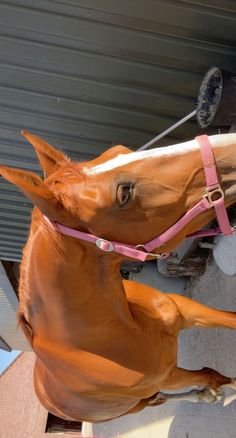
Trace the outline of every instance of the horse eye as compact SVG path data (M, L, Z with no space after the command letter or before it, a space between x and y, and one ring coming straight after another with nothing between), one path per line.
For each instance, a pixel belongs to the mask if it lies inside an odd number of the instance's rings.
M128 183L124 184L120 184L117 189L117 196L116 198L119 205L120 206L122 207L126 205L131 199L132 201L132 197L134 185L133 183Z

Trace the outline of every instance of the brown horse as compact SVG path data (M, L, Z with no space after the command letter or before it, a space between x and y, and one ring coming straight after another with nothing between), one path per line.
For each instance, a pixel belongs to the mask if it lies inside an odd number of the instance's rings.
M211 369L191 370L180 369L177 365L177 340L180 330L195 326L236 328L236 313L210 309L187 298L173 294L163 294L149 287L129 281L122 281L120 274L120 263L124 257L114 252L104 252L94 244L64 235L53 229L45 218L83 232L89 232L106 239L132 244L145 243L168 228L190 208L202 198L206 183L198 144L195 140L176 146L135 153L122 146L113 147L94 160L86 163L74 163L62 153L34 135L23 133L34 146L45 175L45 181L32 172L0 166L0 174L19 187L34 204L31 227L21 264L19 322L37 357L35 369L35 387L37 395L46 409L63 418L96 422L107 420L164 402L166 398L159 391L172 390L190 386L200 386L208 389L202 392L192 392L191 397L197 396L206 400L216 400L219 387L235 381ZM221 184L225 194L226 207L234 203L236 192L236 160L235 156L236 134L210 136ZM172 251L188 234L200 229L214 218L214 209L210 209L193 220L163 247L156 252Z

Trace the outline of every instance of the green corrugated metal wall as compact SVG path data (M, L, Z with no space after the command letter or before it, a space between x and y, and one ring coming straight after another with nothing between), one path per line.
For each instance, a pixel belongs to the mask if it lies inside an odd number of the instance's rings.
M19 134L22 128L40 135L56 146L62 148L73 158L85 160L99 154L111 144L122 143L136 148L172 124L184 115L193 110L202 76L210 66L215 65L236 73L236 2L232 0L181 1L173 0L71 0L67 1L39 0L0 0L0 161L5 164L39 171L33 150ZM0 179L0 259L20 259L22 246L26 239L31 205L12 185ZM191 138L200 132L194 120L188 122L158 144L170 144ZM211 128L208 132L216 131Z

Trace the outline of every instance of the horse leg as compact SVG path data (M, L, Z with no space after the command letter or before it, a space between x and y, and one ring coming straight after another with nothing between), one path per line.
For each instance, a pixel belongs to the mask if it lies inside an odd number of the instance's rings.
M160 405L166 402L175 402L186 401L195 403L199 402L214 403L221 399L221 395L218 394L217 391L212 391L208 389L202 390L193 390L188 392L175 394L168 394L161 392L159 392L149 398L140 400L140 402L125 414L134 414L139 412L148 407L155 407Z
M166 380L161 384L161 390L177 390L182 388L193 387L202 387L217 390L221 387L225 385L235 385L235 379L225 376L210 368L204 368L200 370L186 370L182 368L176 367L171 372L168 376Z
M222 396L221 388L225 386L230 386L236 389L236 379L231 378L224 376L212 369L208 368L204 368L201 370L187 370L176 367L170 374L166 380L161 385L161 391L145 399L140 400L127 414L137 413L147 407L154 407L169 401L182 401L199 402L214 403L220 400ZM204 389L196 389L188 392L173 394L168 394L164 391L184 389L190 387L201 387Z
M215 390L211 390L207 388L200 390L192 390L188 392L172 394L168 394L161 392L157 393L155 397L152 398L152 400L148 401L147 406L156 406L165 402L175 402L186 401L194 403L202 402L209 403L214 403L220 400L222 396L221 392Z
M199 402L214 403L220 400L222 396L222 392L212 389L205 388L201 390L199 389L192 390L188 392L172 394L168 394L164 392L158 392L149 398L140 400L138 404L128 411L127 414L137 413L141 411L147 407L153 407L158 406L166 402L175 402L186 401L195 403Z
M171 294L164 294L173 302L174 302L182 318L181 329L185 329L193 327L201 327L205 328L216 327L221 327L233 329L236 329L236 312L232 312L212 309L206 306L181 295Z
M166 381L161 384L161 389L164 393L160 392L156 394L156 401L158 402L159 397L162 401L165 395L166 397L166 401L177 401L186 400L194 402L203 401L209 403L218 401L223 397L222 389L228 386L236 390L236 379L234 378L227 377L210 368L204 368L200 370L187 370L176 367L170 374L166 380ZM171 394L165 394L165 390L178 390L189 387L203 387L203 390L194 390L187 393ZM155 405L155 400L150 401L149 405Z

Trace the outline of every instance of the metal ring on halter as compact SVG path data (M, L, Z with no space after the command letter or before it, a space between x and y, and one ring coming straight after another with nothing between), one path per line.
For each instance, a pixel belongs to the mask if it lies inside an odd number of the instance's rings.
M96 241L96 246L100 249L106 252L112 252L114 249L112 243L104 239L98 238Z
M215 203L221 199L224 199L224 193L221 187L219 186L213 190L212 191L206 188L205 190L206 194L205 193L204 198L207 198L211 206L215 206ZM215 195L221 195L214 200L213 197Z
M144 244L139 244L134 247L139 250L140 248L146 252L147 254L148 255L154 257L158 259L164 259L170 256L170 253L163 253L157 254L146 251L145 246Z

